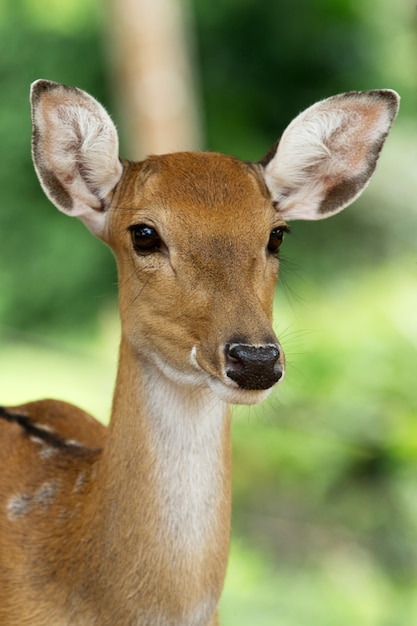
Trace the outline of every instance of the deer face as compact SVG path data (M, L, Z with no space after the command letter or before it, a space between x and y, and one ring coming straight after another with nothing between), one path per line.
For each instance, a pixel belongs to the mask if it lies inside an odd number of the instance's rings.
M114 250L119 265L121 314L124 332L140 357L151 361L170 377L188 384L210 386L225 401L252 403L264 398L283 375L284 357L272 327L272 303L279 267L279 247L287 225L274 206L258 167L218 154L179 153L150 159L140 164L125 164L125 172L114 198L108 230L108 242Z

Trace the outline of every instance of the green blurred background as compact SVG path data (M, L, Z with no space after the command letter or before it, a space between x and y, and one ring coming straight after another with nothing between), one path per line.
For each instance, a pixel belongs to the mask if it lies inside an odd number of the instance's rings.
M232 555L222 608L224 626L410 626L417 623L417 119L417 14L415 0L300 0L290 3L279 0L192 0L189 4L206 148L253 160L259 159L298 112L317 100L343 91L387 87L395 89L402 95L402 107L372 183L360 200L338 217L318 223L296 223L283 248L282 276L276 297L276 330L287 352L288 376L269 402L257 407L234 410L234 494ZM0 0L0 132L2 155L0 173L0 402L7 404L53 395L79 404L104 420L108 419L117 355L116 271L111 253L80 224L54 211L42 193L31 165L28 90L30 81L42 77L82 87L103 102L118 122L107 49L106 4L93 0Z

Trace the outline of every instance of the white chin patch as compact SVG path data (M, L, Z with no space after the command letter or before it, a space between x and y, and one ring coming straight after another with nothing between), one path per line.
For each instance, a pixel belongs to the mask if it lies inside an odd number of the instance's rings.
M268 397L273 388L271 388L264 390L246 390L239 387L232 380L229 385L217 379L210 377L208 382L211 389L220 399L229 404L234 404L251 405L260 403Z

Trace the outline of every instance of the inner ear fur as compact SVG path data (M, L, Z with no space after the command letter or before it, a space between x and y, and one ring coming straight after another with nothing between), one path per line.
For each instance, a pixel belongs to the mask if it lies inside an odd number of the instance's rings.
M285 219L298 219L317 220L333 215L355 200L366 187L374 171L382 148L399 108L399 96L392 90L374 90L362 92L351 92L335 96L317 103L306 110L294 119L284 132L281 138L259 163L273 200Z
M100 233L105 222L104 214L110 200L112 191L120 179L122 172L122 168L118 155L118 138L116 128L104 108L93 98L81 90L45 80L38 80L31 86L31 103L33 128L32 141L32 151L35 168L45 193L58 209L69 215L79 217L96 234Z

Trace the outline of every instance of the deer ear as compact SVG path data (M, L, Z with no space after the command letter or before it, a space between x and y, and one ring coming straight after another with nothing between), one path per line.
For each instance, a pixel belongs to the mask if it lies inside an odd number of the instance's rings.
M266 183L279 210L285 219L317 220L333 215L344 208L359 196L368 183L375 169L379 154L399 108L399 95L390 90L376 90L363 92L351 92L335 96L313 105L294 119L284 132L277 148L270 151L260 163Z
M111 197L111 193L122 175L122 167L118 157L118 138L116 129L109 116L102 106L93 98L81 90L45 80L38 80L31 86L31 100L33 131L32 140L32 152L35 168L41 184L47 196L60 210L69 215L79 217L94 234L100 235L104 229L106 213Z

